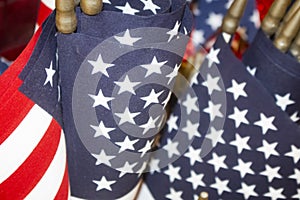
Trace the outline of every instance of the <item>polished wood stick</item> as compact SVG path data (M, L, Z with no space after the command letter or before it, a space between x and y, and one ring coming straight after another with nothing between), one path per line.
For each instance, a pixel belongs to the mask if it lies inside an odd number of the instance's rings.
M74 0L57 0L55 1L56 11L56 26L59 32L67 34L71 33L75 31L77 26L77 21L75 11L75 4Z
M81 8L84 13L88 15L94 15L98 14L102 10L103 4L102 0L81 0L80 3Z

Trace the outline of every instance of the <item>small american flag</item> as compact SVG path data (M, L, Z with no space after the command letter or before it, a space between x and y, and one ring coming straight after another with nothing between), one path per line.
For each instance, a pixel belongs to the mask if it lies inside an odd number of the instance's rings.
M194 45L197 47L204 44L207 40L209 38L214 35L214 34L221 25L223 18L228 10L233 1L233 0L200 0L196 1L197 5L197 9L194 10L195 20L195 30L192 35ZM248 0L246 8L244 14L241 20L240 27L243 27L245 29L248 41L252 41L260 24L259 12L256 8L256 0Z
M298 61L292 56L281 52L273 45L271 40L260 29L252 44L244 56L243 61L247 67L247 68L262 84L270 93L273 97L279 107L284 111L286 111L294 122L299 122L300 118L300 92L299 88L300 82L300 65Z
M149 165L150 171L147 175L139 199L169 199L174 200L193 199L197 200L200 192L207 191L210 199L300 199L300 193L299 187L300 181L300 128L289 117L286 113L277 106L269 92L247 71L245 66L235 57L229 46L220 35L207 57L198 76L192 80L192 87L180 98L171 115L163 132L159 148L166 151L154 156Z
M69 186L66 151L65 137L61 127L55 119L47 112L42 107L48 102L42 102L38 105L22 93L19 89L22 84L28 80L26 75L21 79L18 77L29 59L32 60L36 50L42 48L43 40L49 31L49 26L45 24L34 36L24 51L10 67L0 78L0 99L1 103L0 114L0 172L0 199L68 199L69 193Z
M112 1L104 1L103 11L99 15L93 16L88 16L82 13L80 7L76 9L78 24L76 33L68 35L56 34L53 17L47 20L54 26L48 32L43 48L37 49L38 59L30 61L21 74L27 78L22 86L22 91L35 102L39 105L47 101L42 107L50 113L63 127L66 137L71 192L73 199L133 199L137 192L141 176L148 162L152 145L161 125L164 121L164 109L169 99L182 58L191 28L192 22L192 16L188 5L184 0L170 1L148 0L134 1Z

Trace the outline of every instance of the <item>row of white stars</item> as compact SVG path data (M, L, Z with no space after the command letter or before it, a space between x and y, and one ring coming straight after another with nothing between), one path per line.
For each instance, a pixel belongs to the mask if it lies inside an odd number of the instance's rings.
M140 0L144 5L143 11L150 10L153 14L157 14L157 10L159 10L161 9L158 5L154 4L152 0ZM122 11L122 13L131 15L135 15L136 13L140 12L139 10L132 8L132 6L128 3L130 2L125 2L127 3L123 6L114 6L118 9ZM111 4L110 0L103 0L103 3Z

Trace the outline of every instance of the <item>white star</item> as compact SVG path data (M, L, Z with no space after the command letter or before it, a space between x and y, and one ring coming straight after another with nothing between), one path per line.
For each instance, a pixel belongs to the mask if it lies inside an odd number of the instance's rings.
M145 103L144 108L144 109L148 106L153 103L156 104L154 103L159 103L159 96L165 91L161 91L157 93L156 93L154 89L152 89L149 95L144 97L141 97L142 100L147 102Z
M124 140L125 141L120 142L116 142L116 144L120 146L120 148L119 153L124 151L128 149L129 150L135 150L134 146L132 146L140 140L138 139L134 140L130 140L128 136L126 136Z
M102 176L101 180L98 181L94 180L93 179L93 183L97 184L96 192L97 191L105 189L111 191L112 191L111 185L115 183L116 181L117 180L109 181L107 180L105 176Z
M294 122L297 122L300 118L298 115L298 112L295 112L291 117L290 115L290 119Z
M118 168L115 169L118 170L120 172L119 177L120 178L126 174L128 173L132 173L134 172L133 169L137 164L138 163L134 163L130 164L127 160L122 167Z
M160 159L157 159L151 158L150 162L148 163L149 169L150 167L149 171L152 175L156 170L156 172L160 172L160 166L159 168Z
M116 129L114 128L110 128L105 126L103 122L104 121L101 121L98 126L96 126L90 125L90 127L94 129L96 131L94 135L94 138L101 136L105 136L103 137L110 139L109 131L110 132L114 130Z
M94 101L93 107L96 107L100 105L109 110L110 109L108 103L110 101L114 99L113 97L109 97L105 96L104 95L101 89L100 89L97 95L95 95L89 94L89 95Z
M213 12L211 12L206 20L206 24L210 26L213 31L217 30L217 28L219 28L221 26L223 18L223 15L221 14L217 14Z
M154 120L152 116L150 116L148 121L146 121L148 122L142 125L139 126L144 129L142 134L144 135L149 132L150 129L153 129L158 127L156 124L157 120L161 117L159 116L156 118Z
M219 156L215 153L213 153L212 156L213 158L207 162L212 165L213 165L214 168L216 173L218 172L220 168L228 169L226 168L228 168L224 161L225 161L226 157L225 155L221 156Z
M135 124L134 118L141 113L139 112L135 113L131 113L128 107L126 107L124 112L120 113L115 113L116 116L120 118L119 125L119 126L127 122L133 124Z
M235 124L236 129L237 128L242 124L240 123L249 124L249 122L246 118L246 116L248 112L248 110L247 109L243 110L242 111L237 108L239 107L234 107L234 113L228 116L228 118L234 120Z
M193 185L193 190L196 190L198 187L199 186L205 187L205 183L202 180L204 176L204 174L196 174L195 171L192 170L190 171L191 173L190 177L189 177L185 180L189 182Z
M193 123L189 120L187 120L186 125L183 129L182 127L182 131L186 133L187 133L189 140L193 139L193 137L201 137L200 133L198 131L199 123Z
M107 70L109 68L115 66L114 64L106 63L103 61L101 54L100 53L96 61L90 60L87 61L93 66L92 75L97 73L100 72L106 76L109 77Z
M143 11L144 10L150 10L154 13L152 14L157 14L157 11L156 10L162 9L151 1L153 0L141 0L141 1L144 5Z
M183 200L181 196L183 192L181 191L177 191L172 188L170 188L170 193L165 196L167 198L171 200Z
M225 142L222 137L222 135L224 131L225 130L219 130L217 131L213 126L212 128L211 126L210 131L211 132L207 133L206 138L210 139L212 141L212 145L213 147L216 146L217 143L220 143L225 144Z
M278 178L279 179L283 177L279 174L278 170L279 172L280 168L281 167L271 167L268 165L264 166L266 167L265 171L261 172L260 174L261 174L267 177L268 181L271 182L272 182L274 178Z
M216 182L209 187L211 187L217 190L218 191L218 195L222 195L223 192L231 192L230 188L227 186L229 182L229 180L221 180L217 177L215 178Z
M256 26L254 27L258 29L260 26L260 15L258 10L256 9L254 9L252 15L251 14L250 21Z
M96 165L104 164L108 166L112 166L111 165L110 159L111 160L117 156L110 156L106 154L104 150L101 150L100 154L93 154L91 155L97 159L97 160L95 164Z
M279 153L275 150L277 149L275 149L278 144L279 143L275 142L271 144L269 143L265 140L261 141L263 142L262 146L258 148L257 147L257 151L263 152L265 156L266 160L270 158L268 157L272 156L270 155L279 156Z
M199 112L198 102L198 98L197 97L193 97L193 99L190 94L188 94L185 101L181 104L186 107L186 110L188 115L191 114L192 111Z
M232 93L235 101L236 100L241 96L246 97L247 97L247 93L244 91L245 85L246 87L246 82L238 83L233 79L232 82L232 87L229 88L225 91Z
M282 199L286 199L284 195L282 195L282 192L285 190L282 188L276 189L270 186L269 187L269 192L265 194L264 195L264 196L269 197L273 200Z
M190 146L189 149L190 150L183 155L188 158L189 158L190 162L191 167L192 166L194 165L196 161L201 162L202 162L201 155L200 157L201 149L196 149L192 147L194 146Z
M51 60L51 62L49 68L45 68L46 74L47 75L46 79L44 83L44 87L47 83L50 83L51 87L53 87L53 77L56 72L56 70L53 70L53 65Z
M291 94L289 93L284 96L281 96L277 94L275 94L276 102L277 105L284 111L286 110L287 106L291 105L295 103L295 101L291 100L290 97Z
M300 189L297 189L297 194L293 195L292 198L296 199L300 199Z
M239 134L236 134L235 139L235 140L230 142L229 144L237 147L237 151L239 155L240 154L244 151L242 150L251 150L250 145L249 147L248 142L250 138L251 137L247 136L242 138Z
M192 41L195 46L197 46L204 43L205 42L204 31L202 30L194 30L192 33Z
M238 171L239 171L239 172L241 176L241 178L244 178L246 174L250 174L254 175L255 174L253 170L251 168L252 162L247 162L247 163L240 159L238 159L238 165L237 165L231 169Z
M124 14L135 15L135 13L139 12L139 10L132 8L128 2L126 2L125 6L115 6L116 8L122 10L123 15Z
M169 165L167 170L164 172L169 178L170 183L174 182L176 180L174 179L181 180L181 177L179 173L180 169L180 167L174 167L173 165Z
M274 116L268 117L266 117L262 112L260 115L260 120L255 122L254 121L254 125L260 126L262 130L262 133L265 134L269 131L267 130L272 130L276 131L277 129L273 124L273 122L275 118Z
M142 38L138 37L131 37L129 30L127 29L124 34L123 36L114 36L114 37L119 43L124 45L133 46L135 42L136 42Z
M181 64L179 65L176 64L174 70L170 71L172 72L165 77L169 78L168 83L167 82L168 86L172 81L178 74L179 69L181 66Z
M289 176L290 179L295 179L298 185L300 184L300 170L299 170L295 168L294 170L294 174Z
M213 63L220 64L220 62L218 58L218 55L220 51L220 49L214 49L214 47L212 47L209 52L206 56L206 57L208 60L208 67L211 67Z
M167 122L168 128L168 133L172 133L170 132L174 129L175 131L178 130L178 125L176 123L178 119L178 116L176 116L172 113L170 116L170 117Z
M133 82L130 80L128 75L127 74L122 82L116 82L114 83L120 87L118 94L121 94L123 92L127 92L131 93L135 95L135 90L134 88L142 82Z
M255 185L250 185L250 186L246 184L243 182L241 183L242 187L241 189L237 190L237 192L243 194L245 199L249 199L250 196L255 197L256 197L259 195L254 191L256 187Z
M217 77L217 76L213 78L212 77L209 73L207 76L207 77L206 81L202 83L202 85L207 87L208 89L209 96L210 94L211 96L214 90L219 91L221 91L221 89L218 84L218 82L220 79L220 77Z
M175 24L173 29L167 32L168 36L169 34L170 36L168 40L169 43L172 39L174 37L177 35L181 24L178 20L176 23L177 24Z
M291 151L285 154L285 155L293 158L295 164L297 164L300 159L300 149L293 145L291 147Z
M168 158L172 158L173 155L179 155L180 157L180 153L177 148L179 144L178 142L174 142L170 139L168 137L167 143L164 147L163 145L163 149L167 151L168 157Z
M141 153L141 157L143 157L146 153L146 152L150 150L152 145L154 141L154 139L150 141L150 139L149 141L148 139L144 147L139 150L140 151L137 151Z
M250 66L247 66L247 71L253 76L255 76L257 69L256 67L253 67L251 70Z
M223 116L223 115L220 110L220 109L222 105L220 104L213 104L213 102L211 101L208 102L208 107L203 110L204 112L209 114L210 116L210 121L212 121L217 117L218 117L222 118Z
M147 71L146 76L145 74L145 78L154 73L161 74L162 74L161 70L162 66L163 66L169 61L166 61L158 62L156 56L154 56L150 64L141 65L141 67L145 68Z

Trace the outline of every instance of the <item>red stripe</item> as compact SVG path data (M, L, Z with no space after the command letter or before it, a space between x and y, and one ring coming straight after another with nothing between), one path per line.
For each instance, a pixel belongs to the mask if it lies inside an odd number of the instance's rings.
M0 111L0 145L6 140L19 125L26 116L33 106L35 104L23 94L21 92L17 91L11 96L10 100L2 101L0 99L1 104Z
M57 150L59 144L61 132L61 128L58 123L53 119L51 123L45 134L41 140L30 155L14 173L6 180L0 185L0 199L22 199L27 196L40 180L43 176L47 170L53 159ZM29 133L23 133L28 135L30 137ZM9 156L13 156L13 153Z
M64 174L63 180L58 192L57 193L56 198L55 196L55 200L63 200L68 199L69 195L69 182L68 171L68 167L66 163L65 173Z
M35 46L43 28L39 28L39 29L34 35L26 47L20 55L13 63L0 77L0 86L1 84L0 91L0 96L2 96L4 92L13 85L15 87L13 88L17 88L23 83L17 78L29 59Z
M49 15L51 14L52 10L46 6L42 1L40 4L40 6L38 14L37 22L40 27L42 24Z

